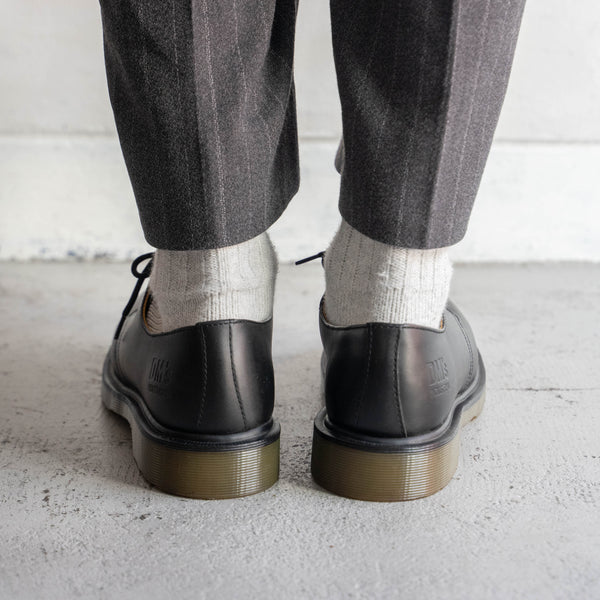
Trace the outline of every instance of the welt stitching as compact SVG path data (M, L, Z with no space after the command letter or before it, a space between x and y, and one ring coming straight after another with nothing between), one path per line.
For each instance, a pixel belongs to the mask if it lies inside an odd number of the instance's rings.
M245 430L247 427L247 422L246 417L241 399L236 372L234 364L233 350L232 339L232 328L230 323L229 325L229 338L230 360L233 380L236 393L237 400L239 405Z
M193 447L210 447L215 448L222 444L218 442L212 441L188 440L179 437L175 437L170 435L162 435L160 439L165 441L174 442L182 446ZM124 393L111 385L111 391L123 402L129 406L132 404L136 407L135 410L139 410L144 418L144 422L147 422L146 412L147 408L140 406L140 402L133 397ZM261 438L254 440L249 440L250 443L259 442L263 442L265 438ZM151 431L146 425L146 431ZM239 442L240 446L245 442ZM135 393L135 389L131 390Z
M394 355L394 389L396 402L397 412L398 419L402 429L403 436L406 436L406 430L399 394L398 371L397 367L398 365L398 352L400 337L400 330L399 330L396 337L396 341Z

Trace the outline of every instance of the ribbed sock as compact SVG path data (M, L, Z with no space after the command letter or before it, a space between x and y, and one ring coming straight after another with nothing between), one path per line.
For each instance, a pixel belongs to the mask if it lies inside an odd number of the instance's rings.
M439 327L448 296L452 272L452 268L447 249L412 249L390 246L370 239L343 221L325 255L325 272L326 286L324 311L327 319L333 325L344 326L374 322L420 325L435 328Z
M169 331L201 322L228 319L245 319L263 322L272 316L274 288L277 269L277 257L267 232L237 245L217 249L184 251L156 250L149 285L153 300L150 305L146 319L150 330L156 333Z

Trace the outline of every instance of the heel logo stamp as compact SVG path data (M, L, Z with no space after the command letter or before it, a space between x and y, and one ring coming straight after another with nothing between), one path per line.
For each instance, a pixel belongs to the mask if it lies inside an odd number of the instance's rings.
M427 363L427 366L429 385L435 395L439 394L448 390L449 388L448 368L443 356L433 361Z
M149 383L149 390L156 391L160 388L167 385L171 382L171 368L168 360L162 359L154 356L151 366L148 379Z

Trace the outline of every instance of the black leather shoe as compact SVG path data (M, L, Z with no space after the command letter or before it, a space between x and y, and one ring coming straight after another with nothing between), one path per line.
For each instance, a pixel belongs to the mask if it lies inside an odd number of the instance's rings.
M265 490L277 481L279 469L279 425L272 420L274 397L274 382L271 351L272 321L256 322L244 320L226 320L207 322L161 334L153 334L148 331L145 318L152 297L148 294L138 297L141 286L150 273L151 261L141 273L136 269L141 262L152 258L151 254L137 258L132 265L132 272L139 280L126 308L105 361L103 373L102 400L106 407L127 419L132 431L134 457L144 477L159 488L173 494L196 498L228 498L244 496Z
M320 330L324 347L323 364L325 407L315 419L312 456L312 474L317 483L333 493L352 498L375 501L395 501L415 499L434 494L450 481L457 467L461 426L478 416L483 406L485 394L485 369L468 323L453 303L449 302L444 313L442 329L433 329L419 326L376 323L347 327L336 327L326 322L321 301Z

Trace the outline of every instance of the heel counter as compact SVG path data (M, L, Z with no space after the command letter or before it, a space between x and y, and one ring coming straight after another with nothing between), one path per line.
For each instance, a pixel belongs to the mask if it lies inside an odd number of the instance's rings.
M200 324L205 342L203 357L204 363L203 394L198 411L197 428L199 432L216 433L234 433L249 430L265 424L271 419L274 402L274 379L271 352L271 322L261 323L246 321L230 321Z
M371 323L365 326L329 332L328 340L329 352L324 386L327 414L331 424L364 434L404 437L406 433L397 375L397 360L401 331L399 327L383 324Z

